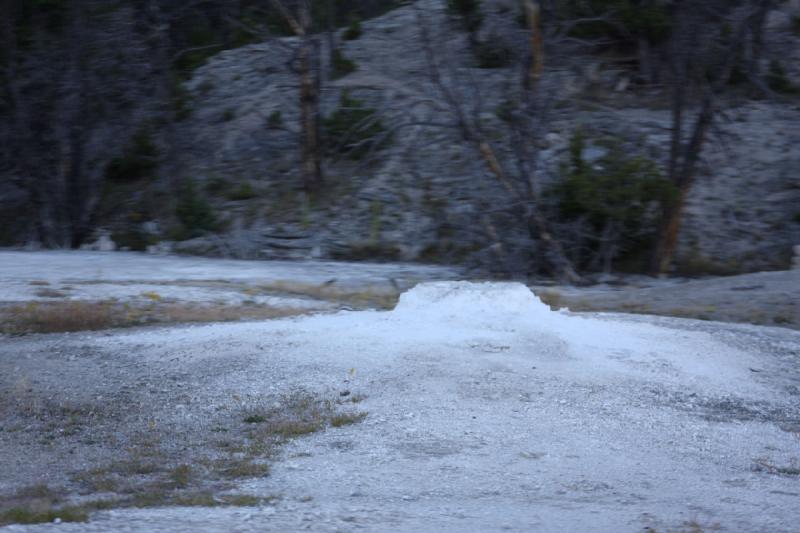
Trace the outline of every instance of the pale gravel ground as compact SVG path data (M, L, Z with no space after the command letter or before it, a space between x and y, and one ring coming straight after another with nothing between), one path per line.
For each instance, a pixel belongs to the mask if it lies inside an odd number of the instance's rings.
M8 527L8 531L287 531L603 531L680 530L690 520L725 531L798 531L800 527L800 478L757 471L753 462L761 458L782 466L800 458L800 333L791 330L642 316L608 315L571 316L549 312L521 287L504 285L476 291L467 286L413 292L394 313L361 312L276 321L8 339L0 342L0 374L12 378L28 371L45 387L68 394L116 394L129 376L146 376L147 385L128 392L129 401L151 408L150 417L187 440L214 410L230 405L230 396L278 393L298 387L324 392L346 389L369 397L361 406L371 414L363 423L294 441L268 478L249 481L240 488L250 493L281 495L279 502L259 508L122 510L96 513L91 523ZM18 474L8 470L0 474L1 484L20 482ZM33 468L24 457L14 456L18 469ZM166 377L181 376L177 390ZM85 372L98 372L96 380L85 380ZM0 450L9 453L8 440Z
M400 284L420 280L451 278L457 274L458 269L410 264L387 264L308 261L303 262L277 261L243 261L195 257L159 256L125 252L90 252L58 251L25 252L0 250L0 301L27 299L36 299L35 292L42 286L31 286L30 281L46 281L56 288L74 283L127 283L184 282L271 283L289 282L299 284L319 285L334 280L337 286L385 286L393 280ZM113 287L109 287L108 297L114 297ZM81 291L81 287L74 286L73 291Z

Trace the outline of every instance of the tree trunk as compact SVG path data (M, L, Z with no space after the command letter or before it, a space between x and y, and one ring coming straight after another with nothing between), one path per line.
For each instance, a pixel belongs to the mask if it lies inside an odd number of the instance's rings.
M320 48L318 40L310 35L312 28L311 4L306 0L302 0L298 8L298 18L293 16L282 0L272 0L272 5L278 10L301 41L298 54L300 85L299 98L300 102L301 152L301 168L305 192L314 193L324 185L324 177L322 163L320 96L321 73L320 64Z
M300 98L302 138L301 152L304 189L309 193L315 192L321 188L324 182L321 157L320 126L319 97L319 63L318 58L319 48L310 37L306 36L300 50Z
M680 159L680 166L676 157L671 171L675 173L672 180L678 189L677 197L665 208L659 229L657 242L652 259L651 270L654 275L665 275L670 266L677 247L677 240L682 220L686 199L695 179L697 167L714 114L712 93L709 89L704 98L701 110L698 115L691 137ZM680 130L674 128L673 136Z

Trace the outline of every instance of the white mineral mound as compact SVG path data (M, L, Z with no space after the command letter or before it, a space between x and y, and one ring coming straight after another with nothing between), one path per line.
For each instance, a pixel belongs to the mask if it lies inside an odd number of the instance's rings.
M463 281L455 282L437 282L423 283L402 294L396 307L393 312L393 316L400 319L448 321L477 325L500 326L521 322L532 325L545 322L551 323L560 315L553 312L532 293L527 287L520 283L474 283Z
M759 364L755 358L702 332L686 333L652 324L614 320L600 315L573 315L566 311L553 311L521 283L475 283L459 281L423 283L403 294L388 321L391 328L380 333L406 342L439 343L445 347L467 346L490 352L503 351L511 357L525 357L543 370L580 380L627 379L667 382L685 386L694 385L705 391L730 392L758 396L766 392L753 381L750 368Z

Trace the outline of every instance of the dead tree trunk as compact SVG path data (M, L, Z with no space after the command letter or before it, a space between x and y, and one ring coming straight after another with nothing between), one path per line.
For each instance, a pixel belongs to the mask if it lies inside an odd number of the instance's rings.
M697 167L714 115L713 98L709 93L705 98L701 110L698 115L693 130L693 135L682 156L682 165L674 171L673 183L677 189L677 193L670 203L665 207L659 228L653 261L653 269L656 274L663 274L667 272L674 256L677 246L679 232L688 195L695 180ZM672 135L678 134L681 128L676 128Z
M318 41L311 33L312 20L311 7L308 0L300 1L297 16L293 15L280 0L273 0L273 5L282 15L300 41L297 58L299 81L299 91L301 142L301 168L305 192L312 193L320 190L324 183L322 159L322 147L320 131L320 63L319 59L320 49Z
M763 23L765 0L753 0L750 10L740 21L737 29L731 36L725 47L714 56L712 51L704 55L696 51L704 45L696 39L702 30L708 27L710 21L700 19L694 16L692 2L687 2L679 5L671 50L672 60L672 128L668 175L677 192L672 201L664 208L651 263L651 272L655 275L663 275L668 272L677 248L678 238L687 199L696 178L698 164L716 113L716 102L719 93L729 81L749 31ZM683 134L684 117L689 105L687 93L693 85L703 92L690 137L684 143ZM728 21L724 12L714 22L720 33ZM715 69L718 75L711 81L707 80L708 72Z

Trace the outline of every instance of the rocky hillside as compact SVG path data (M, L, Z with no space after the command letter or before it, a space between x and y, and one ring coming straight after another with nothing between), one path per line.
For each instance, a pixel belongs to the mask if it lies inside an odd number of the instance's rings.
M193 180L227 221L228 235L224 240L201 238L177 244L181 251L230 254L246 257L306 257L465 261L502 268L503 255L525 231L519 221L508 215L510 198L455 128L436 125L453 121L445 98L432 81L421 34L420 15L430 29L446 75L455 80L469 79L481 92L480 118L489 130L502 128L503 87L516 75L510 68L476 68L474 59L466 50L466 36L439 0L424 0L363 23L361 38L341 41L342 54L357 67L351 74L322 84L323 112L330 117L341 104L342 94L380 112L381 126L392 131L391 140L368 161L332 158L327 164L328 188L319 198L307 199L299 187L297 139L298 133L297 77L291 69L292 37L229 50L214 57L187 82L189 116L177 125L174 136L181 144L171 168L177 177ZM787 267L793 243L800 242L800 152L800 104L795 96L756 100L733 93L704 153L699 180L690 195L680 242L678 269L688 273L727 273ZM546 76L558 90L540 161L544 183L557 179L576 129L589 130L582 157L591 163L608 152L601 140L613 137L629 151L644 154L663 165L669 142L670 113L663 94L629 85L627 71L595 55L576 53L547 65ZM791 32L793 5L770 14L770 49L783 52L787 65L800 65L800 38ZM503 1L485 6L487 21L483 31L501 33Z
M98 248L148 249L240 258L398 260L456 264L499 276L543 275L575 280L569 273L642 272L672 264L671 274L724 274L785 268L800 237L800 24L800 2L714 1L675 3L541 1L541 18L516 0L421 0L388 4L364 0L311 3L306 38L296 37L281 10L260 10L258 0L191 6L184 18L172 3L158 0L151 9L118 3L104 10L98 0L85 0L93 9L87 19L57 2L50 7L51 23L23 2L12 2L9 56L21 66L0 82L0 245L82 246L103 235ZM664 244L667 215L686 198L674 261L651 260L659 237ZM128 30L116 46L131 56L108 53L109 38ZM307 80L306 118L301 121L301 79ZM88 58L71 70L60 69L67 56ZM63 76L49 85L44 65ZM701 139L698 160L692 151L695 137ZM321 141L300 148L309 135ZM675 116L683 116L683 128L673 127ZM322 172L309 179L318 161Z

